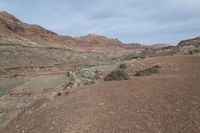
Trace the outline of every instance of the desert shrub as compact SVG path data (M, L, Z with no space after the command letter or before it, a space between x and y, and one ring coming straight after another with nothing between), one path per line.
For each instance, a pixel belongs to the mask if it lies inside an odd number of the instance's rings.
M120 64L119 67L119 69L126 69L126 65L124 64Z
M190 56L191 55L195 54L200 53L200 50L199 49L196 49L189 51Z
M195 53L193 51L189 51L189 54L192 55Z
M155 66L142 70L136 72L135 76L144 76L151 75L153 73L158 73L159 71L160 66L156 65Z
M116 70L114 71L113 71L104 78L105 81L116 80L128 80L129 78L128 74L123 70Z

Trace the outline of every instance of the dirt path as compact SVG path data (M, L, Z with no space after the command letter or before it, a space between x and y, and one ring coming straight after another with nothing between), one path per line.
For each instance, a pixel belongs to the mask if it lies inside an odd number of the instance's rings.
M70 95L58 97L54 100L45 102L39 106L35 105L27 109L22 113L5 128L0 130L3 133L99 133L176 133L200 133L200 56L178 56L176 57L166 57L157 59L157 61L162 61L168 64L176 64L176 67L167 68L161 70L161 73L155 75L135 78L127 81L122 81L102 82L75 90Z

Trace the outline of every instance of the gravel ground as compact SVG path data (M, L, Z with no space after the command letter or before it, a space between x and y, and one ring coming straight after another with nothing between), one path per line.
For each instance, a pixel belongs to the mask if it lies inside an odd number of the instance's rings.
M171 57L165 57L154 59L159 63L164 63L171 67L162 68L160 73L155 75L133 78L127 81L118 81L100 82L96 84L75 89L68 95L58 97L53 100L49 101L38 102L27 108L15 119L3 129L0 129L0 132L5 133L99 133L177 133L200 133L200 56L175 56ZM147 60L142 60L142 62L149 61Z

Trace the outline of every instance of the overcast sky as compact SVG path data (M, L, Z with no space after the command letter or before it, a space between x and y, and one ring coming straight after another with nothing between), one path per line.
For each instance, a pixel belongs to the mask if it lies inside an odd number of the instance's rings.
M175 44L181 40L197 36L200 36L200 0L0 0L0 10L8 12L27 23L38 24L59 34L63 34L73 36L80 36L92 33L99 34L118 39L125 43L132 42L138 42L146 44L164 43Z

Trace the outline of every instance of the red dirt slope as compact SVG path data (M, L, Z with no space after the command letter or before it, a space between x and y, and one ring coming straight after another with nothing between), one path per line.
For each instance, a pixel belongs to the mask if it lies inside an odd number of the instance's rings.
M52 101L45 102L39 107L35 105L25 110L17 119L13 121L5 128L0 131L6 133L42 133L46 132L51 133L72 133L76 132L83 133L130 133L179 133L177 132L186 133L200 133L200 56L175 56L173 57L168 57L156 58L157 62L168 64L168 68L163 66L160 73L152 76L133 78L132 80L115 82L102 82L94 85L83 87L71 92L70 95L58 97Z

